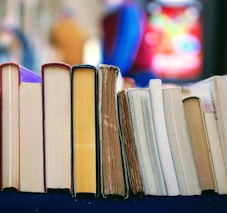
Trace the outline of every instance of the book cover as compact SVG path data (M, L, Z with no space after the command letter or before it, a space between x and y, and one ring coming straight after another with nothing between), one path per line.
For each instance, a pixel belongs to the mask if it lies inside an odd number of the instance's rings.
M41 83L42 81L41 75L23 66L20 66L20 82L32 82Z

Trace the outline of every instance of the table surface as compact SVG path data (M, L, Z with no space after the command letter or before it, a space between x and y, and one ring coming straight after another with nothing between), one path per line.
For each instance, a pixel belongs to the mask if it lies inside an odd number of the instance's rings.
M70 212L116 212L137 212L135 213L144 212L172 212L177 213L190 212L213 212L218 213L227 212L227 195L219 195L212 193L208 193L197 196L139 196L141 195L131 196L127 199L119 198L98 198L91 196L81 196L73 197L69 193L58 191L43 193L31 193L12 191L0 192L0 212L24 212L22 213L31 212L57 212L61 213Z

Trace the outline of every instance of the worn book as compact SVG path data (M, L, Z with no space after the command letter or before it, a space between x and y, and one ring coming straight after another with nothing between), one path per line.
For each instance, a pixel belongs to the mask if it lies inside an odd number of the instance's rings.
M225 108L226 102L226 80L226 76L214 76L194 83L182 85L182 94L183 98L192 96L196 96L200 98L204 114L210 149L212 159L214 167L214 171L216 179L218 193L223 194L227 194L227 172L226 161L227 163L226 154L226 139L225 133L226 125L226 112Z
M141 178L142 173L140 168L138 156L135 142L134 131L133 127L131 114L128 97L127 93L127 89L123 89L117 93L118 110L119 116L120 134L122 142L122 144L124 148L126 163L129 182L130 192L133 194L143 194L144 190L143 188L142 177Z
M142 178L143 187L145 195L167 195L166 185L161 163L156 137L156 134L154 126L154 115L152 109L152 105L150 95L150 90L147 88L132 88L127 90L130 112L132 121L133 131L133 136L135 139L136 149L138 157L139 166Z
M160 157L160 159L166 184L167 190L168 195L179 195L180 193L175 169L172 156L167 130L167 127L165 119L165 112L163 102L163 89L162 80L160 79L151 79L149 83L149 87L151 96L152 111L153 115L154 126Z
M72 134L73 156L73 187L74 195L81 193L90 193L99 196L99 181L100 180L99 173L99 159L98 116L98 92L97 71L96 67L89 65L76 65L72 67Z
M71 138L71 66L64 63L58 62L51 62L42 65L42 87L43 107L44 143L45 165L45 179L46 189L63 189L71 191L72 187L72 179Z
M19 107L20 101L19 96L20 86L22 82L41 82L41 77L37 73L24 67L19 64L11 62L0 64L0 74L1 96L1 164L1 180L0 182L1 186L1 190L7 188L14 188L19 190L19 173L20 151L20 140L19 117L20 119L19 111Z
M101 169L100 167L101 183L101 192L104 197L111 196L115 196L128 197L128 184L126 176L126 168L124 155L122 155L122 145L120 139L119 125L118 121L117 100L117 91L119 68L115 66L103 64L100 64L98 68L99 100L98 108L99 116L99 129L100 151L100 161Z
M197 170L201 190L204 191L209 190L216 191L216 181L214 173L214 169L212 160L211 156L210 147L208 141L208 137L203 110L201 100L199 97L193 96L189 96L191 97L184 98L183 101L184 108L186 121L189 133L191 146L192 146L192 150Z
M192 148L190 143L190 139L187 127L181 93L181 87L173 86L168 88L163 89L163 100L165 113L165 117L167 129L168 136L173 159L174 165L179 186L181 195L197 195L201 194L201 188L200 190L199 180L193 155Z

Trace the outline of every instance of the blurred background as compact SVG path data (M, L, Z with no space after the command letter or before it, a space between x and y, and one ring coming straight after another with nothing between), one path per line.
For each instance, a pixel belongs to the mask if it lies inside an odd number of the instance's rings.
M151 69L155 77L160 77L167 81L179 81L196 80L216 74L227 74L227 0L135 0L135 1L143 10L146 15L152 30L150 36L146 38L153 45L150 62ZM80 42L82 47L81 53L71 45L71 52L80 55L75 63L86 63L94 65L104 62L103 59L102 45L103 41L102 23L108 9L106 4L101 0L44 0L0 0L0 13L1 31L7 29L5 34L0 35L0 52L5 54L9 39L9 33L13 28L17 29L16 33L20 35L20 39L24 35L29 45L27 52L24 57L24 62L28 57L30 64L25 62L22 63L40 73L40 65L52 60L63 60L64 56L59 48L54 47L56 40L60 40L60 35L67 31L60 27L60 33L52 29L54 24L61 20L63 16L70 16L78 26L80 30L65 33L64 37L65 41L71 39L67 37L71 34L80 37ZM22 51L16 51L10 60L22 60ZM2 54L0 63L6 61L10 58ZM116 10L113 6L110 10ZM189 33L189 24L191 32ZM190 52L190 56L186 55ZM125 37L127 41L127 35Z

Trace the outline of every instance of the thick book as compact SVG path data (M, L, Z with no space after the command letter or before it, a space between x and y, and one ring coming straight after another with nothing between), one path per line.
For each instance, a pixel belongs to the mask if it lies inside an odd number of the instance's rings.
M19 105L20 101L19 98L20 84L23 82L41 82L41 77L37 73L30 70L16 63L8 62L0 65L0 71L1 99L1 148L1 178L0 182L1 186L1 190L8 188L14 188L19 190L19 176L20 148L19 143L20 139L19 118Z
M163 89L162 80L160 79L151 79L149 83L149 87L151 96L151 101L153 114L154 126L160 157L162 167L165 180L166 184L167 190L168 195L179 195L180 193L175 169L171 152L167 129L165 118L165 112L163 102Z
M186 121L189 133L191 146L192 146L192 150L196 166L199 179L200 187L202 191L211 190L216 191L216 180L215 178L213 164L211 156L210 147L208 141L208 137L203 110L201 102L201 99L195 96L191 96L183 99L183 103L184 107Z
M182 99L181 91L180 87L173 87L175 86L163 89L163 99L165 114L167 130L169 141L173 159L174 165L179 186L181 195L197 195L201 194L201 188L200 190L199 180L197 172L193 155L192 148L190 143L190 139L187 127Z
M20 191L25 192L38 192L40 193L45 192L44 173L44 164L43 141L43 132L42 109L42 89L41 82L21 82L20 87L19 96L20 94L19 103L19 108L20 141L19 145L20 149L20 155L19 159L20 165Z
M127 93L127 89L123 89L117 93L117 98L118 108L119 118L120 134L122 142L122 144L124 148L126 163L129 182L130 192L133 194L143 194L144 191L143 186L141 172L140 168L139 163L135 141L134 132L131 115L128 97Z
M211 155L214 167L214 171L216 179L218 193L223 194L227 193L227 166L226 152L226 120L226 108L225 110L227 96L226 95L227 79L226 76L212 76L212 77L190 84L182 85L182 94L183 98L192 96L196 96L200 98L203 110L208 137L208 141L210 148Z
M98 133L99 135L98 126L98 90L97 71L96 67L89 65L76 65L72 67L72 135L73 157L73 193L75 196L80 193L89 193L99 196L99 178L99 144Z
M128 197L128 184L126 176L126 168L124 155L122 155L122 145L120 139L119 125L118 121L117 100L117 91L119 68L115 66L103 64L100 64L98 68L99 102L98 106L99 116L99 129L100 151L100 162L101 194L105 197L111 196L115 196Z
M44 143L45 165L45 182L47 190L52 189L63 189L71 191L72 187L72 179L71 138L71 67L67 64L59 62L50 62L42 65L42 86L43 108L43 121Z
M127 96L128 96L130 112L132 121L133 131L133 136L135 139L136 149L138 157L139 166L142 178L142 182L145 195L167 195L167 191L159 153L156 137L153 118L152 105L150 96L150 92L148 88L132 88L127 90Z

